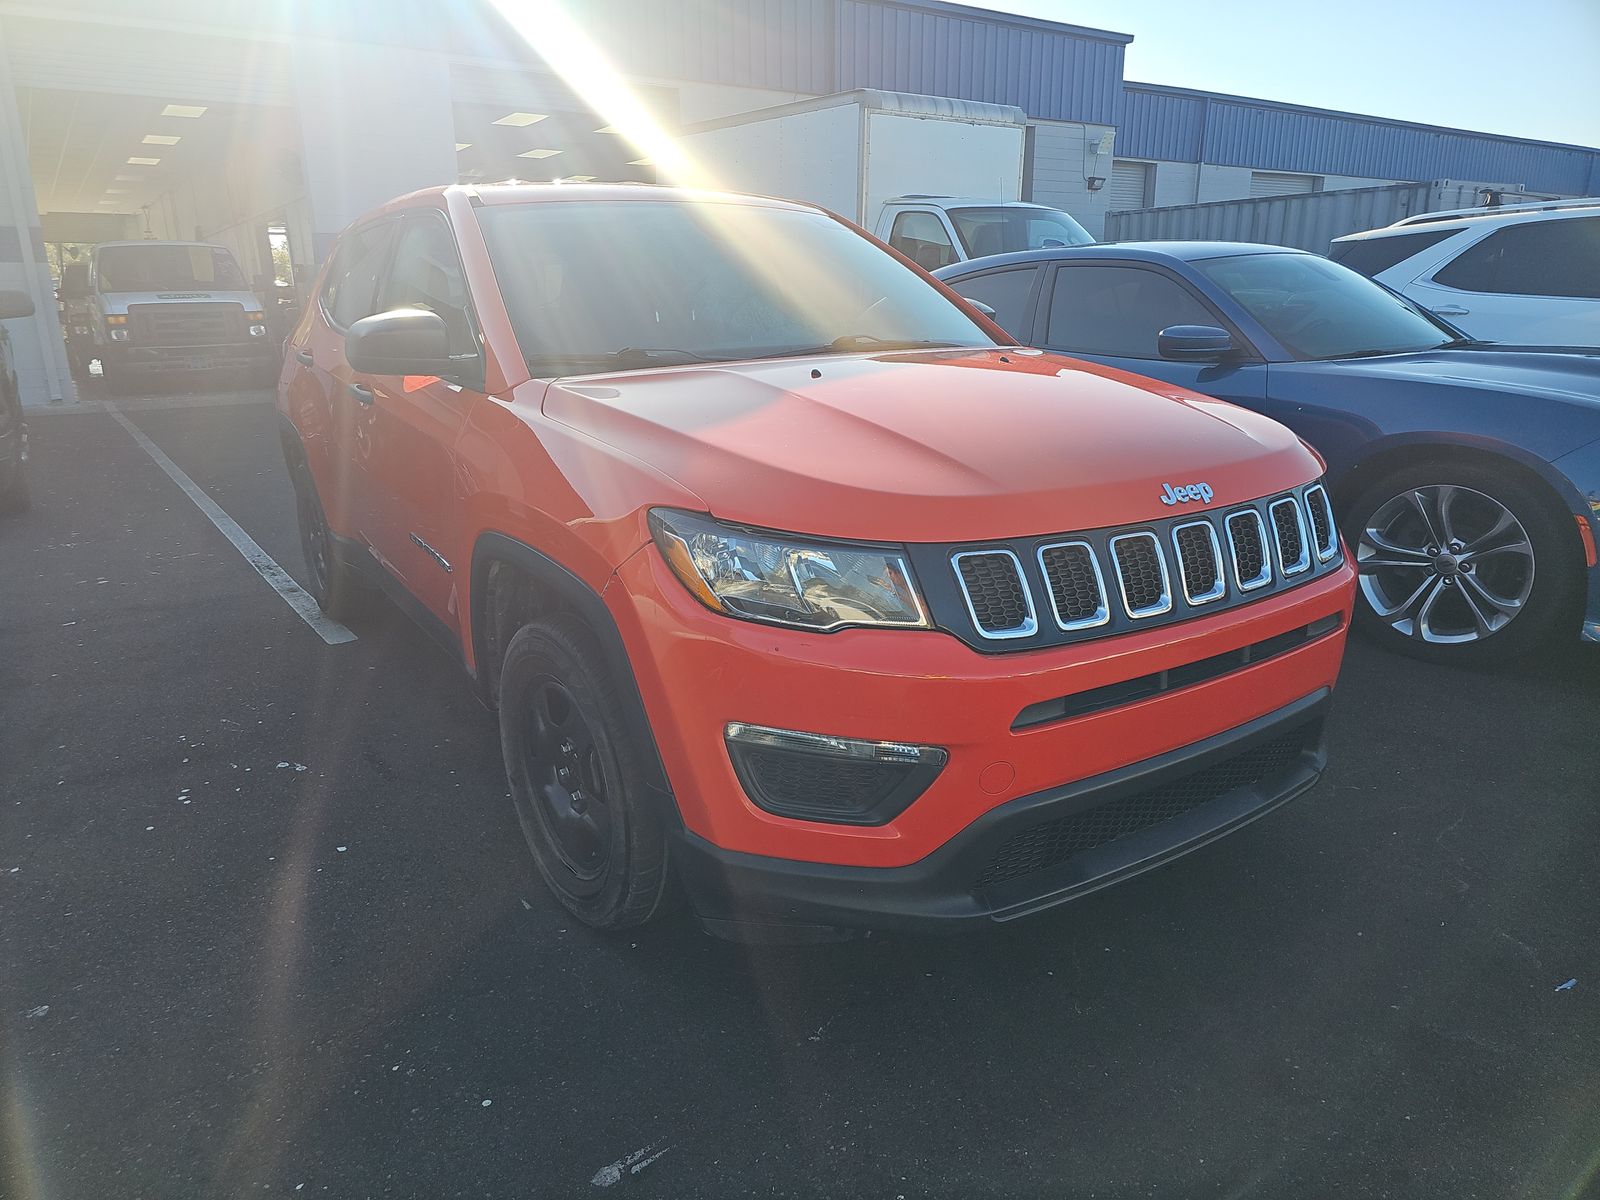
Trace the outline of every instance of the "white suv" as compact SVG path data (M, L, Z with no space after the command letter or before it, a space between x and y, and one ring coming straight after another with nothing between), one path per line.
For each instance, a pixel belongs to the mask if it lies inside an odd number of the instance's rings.
M1382 229L1340 237L1332 242L1330 257L1394 289L1472 336L1481 340L1523 345L1600 346L1600 198L1413 215Z

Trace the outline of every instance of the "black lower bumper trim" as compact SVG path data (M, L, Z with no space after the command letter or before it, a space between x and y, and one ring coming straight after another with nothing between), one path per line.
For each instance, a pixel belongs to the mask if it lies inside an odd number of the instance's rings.
M1011 919L1050 907L1159 865L1225 835L1312 788L1325 768L1323 725L1331 694L1324 688L1263 717L1199 742L1114 771L1008 802L982 816L936 851L915 863L895 868L848 867L752 855L721 849L685 830L677 850L680 878L704 919L753 924L951 930Z

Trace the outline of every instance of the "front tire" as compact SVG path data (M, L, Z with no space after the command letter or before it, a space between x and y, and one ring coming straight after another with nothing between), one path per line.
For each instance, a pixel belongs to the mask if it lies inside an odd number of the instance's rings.
M343 623L359 615L369 607L372 599L370 587L341 557L315 487L306 470L292 470L296 498L297 520L303 556L307 567L308 589L322 611L330 617Z
M514 805L537 870L558 901L577 918L598 929L619 930L643 924L657 913L667 884L668 842L659 811L644 793L646 753L619 718L627 702L606 666L597 639L578 618L557 614L519 629L508 645L500 675L499 710L503 755Z
M1571 518L1533 484L1509 470L1473 463L1422 464L1395 471L1369 485L1346 511L1345 536L1361 574L1355 623L1373 640L1393 650L1429 661L1485 665L1535 653L1574 631L1583 578Z

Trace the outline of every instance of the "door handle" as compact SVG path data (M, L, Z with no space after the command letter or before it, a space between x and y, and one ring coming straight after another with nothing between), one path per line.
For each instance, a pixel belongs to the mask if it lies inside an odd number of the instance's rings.
M314 357L312 353L304 350L296 351L295 357L297 361L303 365L310 367L315 365Z
M362 406L370 406L374 401L374 394L371 389L355 383L351 383L346 385L348 391Z
M1446 305L1429 309L1435 315L1445 317L1456 317L1470 315L1470 310L1458 305Z

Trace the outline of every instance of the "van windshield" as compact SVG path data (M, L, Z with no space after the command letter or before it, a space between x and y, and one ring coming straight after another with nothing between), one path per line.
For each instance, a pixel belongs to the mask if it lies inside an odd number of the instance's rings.
M970 257L982 257L990 255L1056 247L1094 244L1094 238L1067 213L1047 208L1010 207L966 207L949 210L949 215Z
M523 352L536 375L567 375L681 362L751 359L881 348L992 346L992 339L929 281L841 223L817 212L726 202L627 201L604 203L540 203L482 208L479 216L501 290Z
M194 290L244 291L248 288L229 250L216 246L150 243L135 245L102 247L96 257L97 285L101 292L140 292Z

